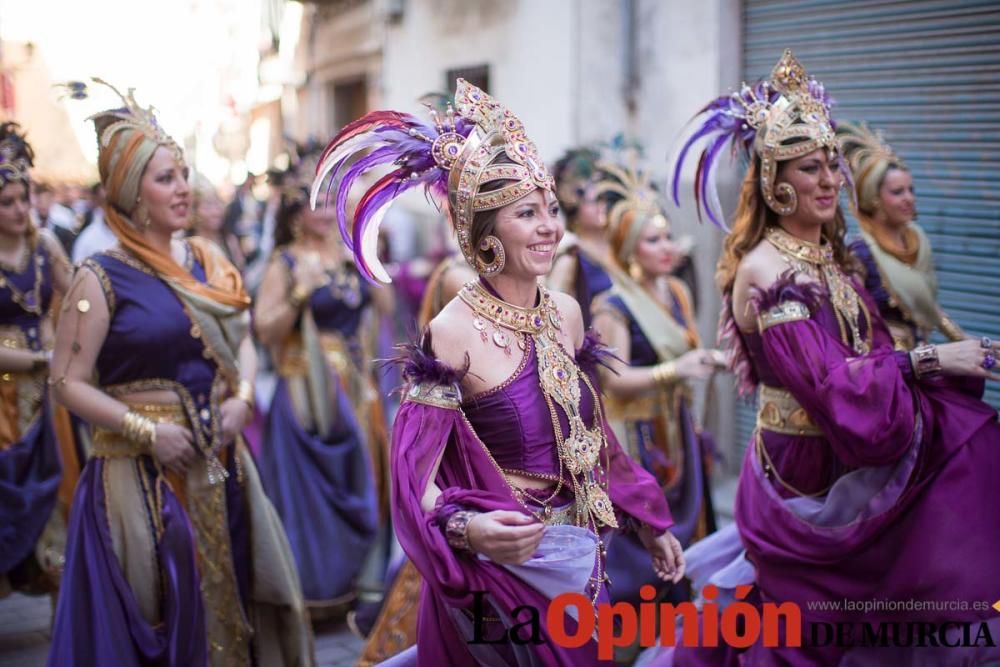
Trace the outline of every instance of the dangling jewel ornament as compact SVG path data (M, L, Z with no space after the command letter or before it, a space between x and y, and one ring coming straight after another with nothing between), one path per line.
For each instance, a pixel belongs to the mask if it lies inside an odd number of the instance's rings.
M480 280L465 285L458 295L474 312L473 324L485 343L487 322L493 326L492 342L508 355L512 354L512 341L516 340L521 351L527 350L529 339L534 345L537 357L539 384L551 414L560 464L569 474L575 496L577 523L598 530L604 526L618 528L613 506L606 492L600 460L607 446L596 392L589 380L559 342L562 318L550 293L544 287L539 287L539 305L533 308L520 308L506 303L487 291ZM580 411L582 381L592 393L595 413L591 428L587 426ZM557 404L566 416L569 427L568 435L564 433L555 409Z

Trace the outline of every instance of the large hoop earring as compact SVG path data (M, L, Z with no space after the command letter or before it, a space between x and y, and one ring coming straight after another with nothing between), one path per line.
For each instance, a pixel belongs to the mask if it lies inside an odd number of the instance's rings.
M479 246L479 250L483 252L493 251L493 260L487 263L477 256L476 261L476 267L478 272L487 276L494 275L502 271L505 265L505 252L502 244L498 237L490 235L481 240Z
M788 216L793 214L797 208L797 196L794 189L789 183L782 182L774 185L773 189L774 193L773 197L769 198L765 198L767 204L774 212L781 216Z

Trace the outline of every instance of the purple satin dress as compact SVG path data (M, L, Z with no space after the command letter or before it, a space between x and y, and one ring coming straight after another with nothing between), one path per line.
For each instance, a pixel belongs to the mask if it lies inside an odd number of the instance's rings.
M807 305L812 316L769 326L763 333L741 331L742 353L749 358L749 380L789 391L823 435L796 435L761 429L762 443L770 460L765 466L752 442L746 451L736 503L735 531L721 531L689 550L688 571L697 584L713 580L712 569L732 583L754 583L759 602L790 601L799 604L805 633L811 623L961 622L989 623L995 641L1000 625L989 605L1000 598L995 554L1000 553L1000 517L995 510L996 480L1000 478L1000 428L995 411L981 400L982 380L940 378L916 380L905 352L894 352L892 339L867 291L858 290L871 315L873 350L861 356L842 342L838 323L825 289L795 285L787 276L754 300L760 313L793 300ZM854 627L854 638L840 646L765 649L759 641L740 657L735 650L682 649L661 651L648 665L697 665L974 664L998 658L996 647L959 648L867 647L861 645L862 629ZM864 615L847 609L811 609L809 602L844 601L964 601L965 609L877 610ZM749 579L734 581L735 563L724 570L723 550L745 548Z
M4 421L14 440L0 443L0 574L6 575L14 589L31 587L39 572L34 553L35 546L56 506L61 473L60 458L48 400L45 396L45 374L0 372L0 409L4 410ZM51 256L40 242L23 267L4 268L2 275L4 283L0 288L0 337L5 345L38 352L42 350L41 331L43 316L28 311L15 301L12 286L31 305L40 305L42 314L47 313L53 297ZM36 292L36 265L40 273L40 281Z
M424 580L417 629L416 663L423 666L494 664L583 665L598 664L594 641L572 650L554 644L543 619L553 590L543 591L499 564L455 551L448 543L438 521L457 506L484 512L495 510L525 512L499 469L551 479L558 470L552 422L538 383L537 359L533 345L529 345L519 369L500 386L459 403L457 388L463 374L434 359L428 334L422 346L412 346L409 356L401 360L409 388L394 424L392 446L393 521L401 544ZM607 424L603 424L609 441L607 469L608 491L621 527L647 523L657 535L673 524L664 496L653 479L621 449ZM542 616L541 630L543 643L524 646L503 645L488 659L471 651L484 649L467 644L459 620L469 621L476 591L488 593L490 614L507 619L519 605L534 606ZM577 365L593 379L602 350L591 337L576 354ZM441 457L435 482L442 492L435 512L424 512L420 502L428 483L431 466ZM582 398L581 416L593 423L592 403ZM563 620L568 633L574 634L577 620L567 615ZM555 410L565 434L568 424L561 408ZM586 398L590 392L581 384L581 395Z
M85 466L76 490L70 521L66 565L54 626L48 665L206 665L209 659L205 604L203 600L192 525L188 513L169 483L162 483L160 470L149 455L129 458L135 474L159 490L158 504L132 508L152 524L161 526L154 553L161 579L160 623L152 624L144 617L114 550L106 496L106 458L91 458ZM218 374L216 363L207 357L201 340L191 335L191 323L177 295L160 279L136 261L116 252L94 254L83 266L99 275L110 310L110 328L95 365L101 389L173 389L184 399L197 438L218 438L219 404L212 389ZM250 529L244 489L229 445L224 516L241 607L246 608L251 586ZM190 267L195 278L205 282L204 269L196 262Z
M299 572L305 598L311 605L333 604L353 594L355 580L373 543L378 526L378 513L371 467L366 450L365 434L357 418L358 407L342 387L334 390L333 422L328 433L321 434L303 426L296 414L289 383L297 381L282 374L279 367L279 377L267 419L266 438L259 457L259 470L264 487L282 520ZM310 295L308 306L320 333L336 333L344 340L356 367L365 368L359 337L363 314L371 305L370 287L363 281L359 281L359 291L339 295L324 285ZM342 380L337 369L330 365L329 370L332 384L339 386ZM280 255L290 271L294 264L294 259L286 252ZM298 334L301 324L296 323L293 335Z

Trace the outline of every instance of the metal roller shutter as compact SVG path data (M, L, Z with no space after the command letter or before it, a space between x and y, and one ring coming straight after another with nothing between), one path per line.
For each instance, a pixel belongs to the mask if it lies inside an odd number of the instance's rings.
M810 0L794 2L774 0L747 0L744 6L744 76L748 83L768 74L784 48L792 48L811 74L824 83L836 102L836 119L863 120L880 129L912 169L918 200L919 221L933 243L939 276L941 305L968 333L1000 335L1000 4L994 0L924 0L920 1ZM752 408L742 406L737 417L740 440L746 442L753 424ZM1000 386L987 387L987 401L1000 408Z

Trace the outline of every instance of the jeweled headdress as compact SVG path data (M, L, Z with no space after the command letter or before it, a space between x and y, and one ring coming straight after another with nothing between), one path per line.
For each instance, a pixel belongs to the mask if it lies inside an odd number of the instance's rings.
M539 188L554 191L554 182L532 142L526 135L522 123L513 113L475 86L459 78L454 105L442 115L431 109L432 125L408 114L391 111L374 111L344 127L328 145L318 165L311 192L314 207L324 187L328 197L335 192L337 217L346 246L351 249L361 272L369 279L386 283L392 282L377 256L378 227L392 202L403 192L420 185L431 195L447 196L460 248L467 261L482 273L490 270L471 243L471 225L475 212L497 209L520 199ZM355 211L353 226L349 229L346 208L350 189L362 174L385 164L397 167L366 190ZM484 186L498 181L511 183L486 193ZM494 162L503 153L509 162Z
M857 207L864 213L871 214L878 199L879 188L887 170L893 166L906 169L905 163L884 140L881 132L872 131L867 125L844 122L837 127L837 134L842 146L843 153L850 166L854 181Z
M622 267L627 267L634 250L640 234L646 223L652 220L666 227L667 220L660 202L659 194L653 186L648 175L640 170L634 162L630 164L619 164L603 160L595 165L606 176L596 184L597 195L611 195L612 201L608 210L608 236L617 260Z
M0 188L14 181L28 182L28 171L33 165L34 154L32 149L25 139L18 124L13 122L7 122L0 125Z
M824 146L831 152L840 152L834 122L830 113L832 102L821 83L807 77L806 70L787 48L768 78L752 86L743 84L740 91L714 100L699 113L688 127L680 143L681 147L671 165L673 199L679 205L680 174L686 158L695 145L703 144L695 175L694 192L700 220L703 207L711 223L725 229L715 180L720 153L728 144L734 154L740 147L750 159L755 153L761 160L760 186L766 205L780 215L789 215L798 207L794 189L788 184L775 184L777 162L798 158ZM842 163L845 177L849 180L850 174Z

